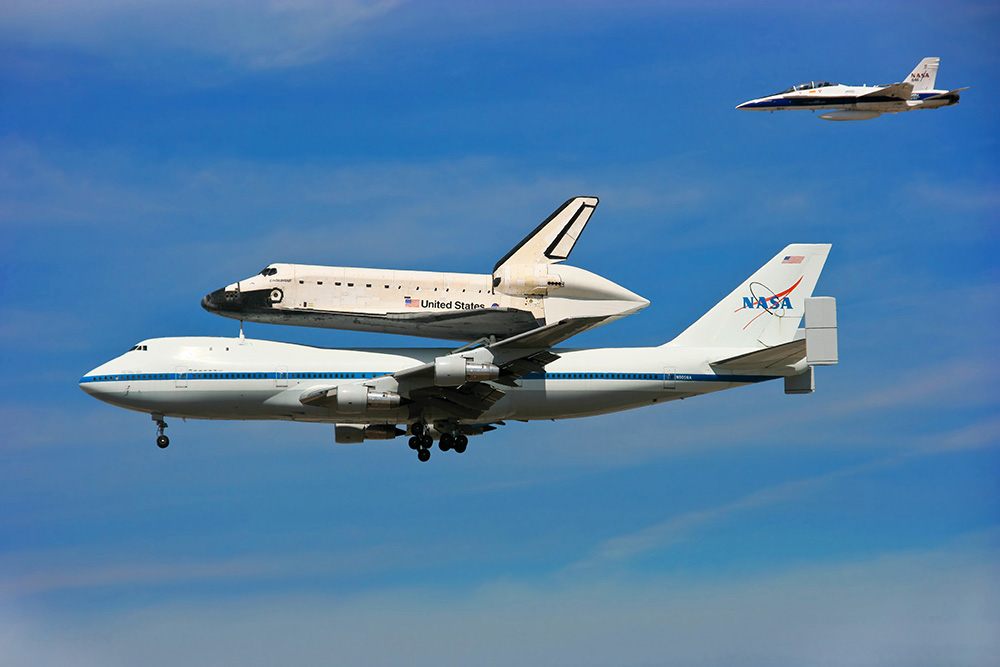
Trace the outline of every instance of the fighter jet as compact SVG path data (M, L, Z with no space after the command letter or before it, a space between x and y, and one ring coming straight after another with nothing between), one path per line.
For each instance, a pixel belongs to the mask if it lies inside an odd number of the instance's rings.
M569 200L495 264L491 275L286 264L270 264L257 274L206 295L201 306L218 315L246 321L410 335L462 341L505 338L568 319L588 323L584 329L596 327L646 308L650 301L600 276L576 267L558 264L567 259L599 202L596 197L577 197Z
M776 94L748 101L735 107L739 109L764 110L794 110L798 109L829 110L818 117L825 120L846 121L874 119L884 113L896 113L918 109L933 109L958 104L959 93L968 87L948 91L933 89L940 58L930 57L923 59L903 82L879 86L853 86L822 81L810 81L794 86Z

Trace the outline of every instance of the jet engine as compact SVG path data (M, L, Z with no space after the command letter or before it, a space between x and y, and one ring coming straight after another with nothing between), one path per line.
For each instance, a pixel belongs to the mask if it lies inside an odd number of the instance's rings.
M398 393L372 390L369 386L354 384L345 384L326 391L318 392L310 396L303 397L300 401L308 405L316 405L333 408L342 413L349 414L360 414L370 410L386 410L399 407L401 398Z
M496 380L499 376L499 369L496 365L488 363L474 363L463 357L449 356L436 358L434 365L434 376L435 384L439 386L458 386L470 381L481 381Z

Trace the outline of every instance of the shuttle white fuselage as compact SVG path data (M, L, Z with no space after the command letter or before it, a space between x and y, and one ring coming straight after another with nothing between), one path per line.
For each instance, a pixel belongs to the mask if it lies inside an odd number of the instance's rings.
M598 202L597 197L575 197L562 206L495 265L492 275L289 264L272 264L254 276L213 292L202 299L203 307L216 314L245 321L400 334L465 341L508 337L563 320L587 318L595 327L633 313L647 306L649 301L611 281L587 271L559 263L567 258Z
M649 301L604 278L575 267L546 265L505 267L498 275L392 270L286 264L273 264L254 276L206 296L202 303L208 311L246 321L424 336L454 340L473 340L486 336L506 337L570 317L600 317L604 324L647 307Z

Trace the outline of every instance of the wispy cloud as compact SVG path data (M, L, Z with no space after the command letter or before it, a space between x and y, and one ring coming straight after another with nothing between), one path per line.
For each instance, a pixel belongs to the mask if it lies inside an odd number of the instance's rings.
M775 665L884 665L991 664L1000 647L994 629L999 622L995 534L929 551L891 554L865 561L815 564L779 573L733 576L717 581L667 577L587 581L555 585L529 580L498 580L476 588L449 591L402 587L344 596L315 594L254 595L171 603L69 616L39 609L7 607L0 619L0 651L24 665L52 664L53 657L72 655L76 664L90 660L100 664L256 664L334 662L348 664L626 664Z
M698 530L756 510L797 500L820 488L844 479L899 465L916 457L930 456L963 449L976 449L986 447L1000 447L1000 417L955 429L951 432L930 434L912 443L907 449L889 456L810 477L790 481L757 490L731 501L716 506L675 515L663 521L633 532L608 539L595 548L590 556L569 566L565 572L572 574L606 567L621 563L653 551L668 548L674 543L693 538Z
M44 2L10 0L0 12L3 19L1 33L7 42L35 47L70 48L113 58L127 58L143 52L146 58L154 58L156 50L219 58L237 66L261 69L290 67L316 62L356 45L359 29L392 13L404 0L207 0L100 0L84 3L67 0Z

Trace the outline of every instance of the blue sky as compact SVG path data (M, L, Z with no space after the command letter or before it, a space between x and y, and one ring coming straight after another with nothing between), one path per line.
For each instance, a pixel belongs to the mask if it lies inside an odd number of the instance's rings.
M342 664L986 665L1000 652L1000 547L997 224L1000 218L996 73L1000 11L992 2L845 2L825 7L800 2L545 3L165 1L15 2L0 7L0 358L8 381L0 391L0 653L17 665ZM838 297L841 364L819 372L814 396L784 396L779 382L588 420L509 425L471 443L468 453L419 464L401 441L337 447L331 425L174 421L169 450L157 450L149 418L95 402L75 386L82 374L146 337L237 334L237 324L201 310L201 296L274 261L483 272L564 200L585 193L602 201L569 262L608 277L652 300L642 313L573 339L584 346L653 345L671 339L788 242L829 242L835 245L816 292ZM872 84L899 81L925 56L941 56L938 88L970 87L957 107L832 124L810 114L736 112L735 104L810 79ZM250 324L247 336L333 346L423 344L421 340Z

